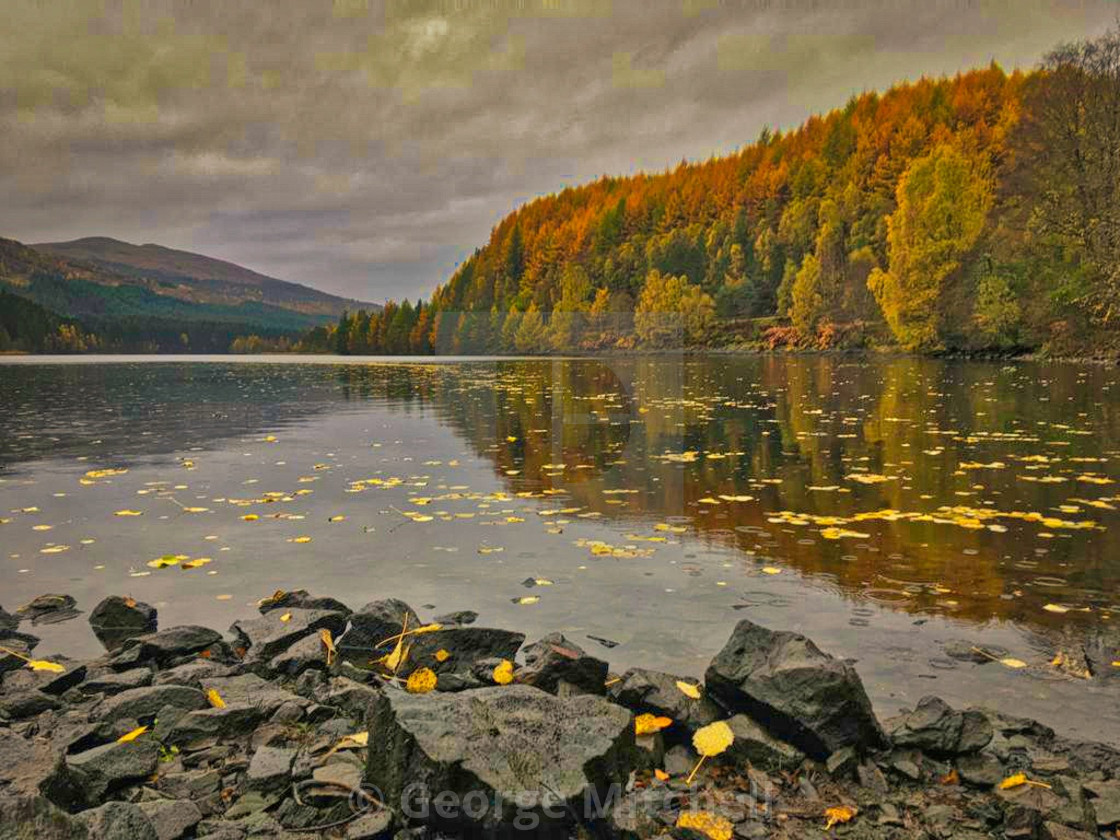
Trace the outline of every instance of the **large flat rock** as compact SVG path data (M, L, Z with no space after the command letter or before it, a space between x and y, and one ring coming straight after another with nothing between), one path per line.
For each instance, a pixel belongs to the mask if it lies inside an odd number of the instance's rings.
M530 687L513 685L449 693L411 694L388 690L372 704L367 724L370 732L366 779L381 790L387 801L398 802L407 791L412 802L424 799L415 786L420 785L433 797L447 790L463 806L441 814L432 806L424 819L452 830L502 835L518 815L532 814L541 822L534 837L565 830L574 814L585 814L585 801L596 795L603 803L611 785L625 785L635 760L634 733L630 712L600 697L587 695L559 698Z

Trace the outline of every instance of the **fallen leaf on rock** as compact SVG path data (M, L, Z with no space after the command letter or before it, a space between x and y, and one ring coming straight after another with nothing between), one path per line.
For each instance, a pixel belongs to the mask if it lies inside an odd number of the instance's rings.
M699 685L693 684L683 681L678 680L676 683L676 687L684 694L688 697L695 700L699 700L701 695L701 690Z
M450 653L444 649L439 649L434 655L435 660L441 663L445 661L450 658Z
M650 734L654 734L671 725L673 721L670 717L658 716L647 713L637 715L634 722L636 735L641 736Z
M408 678L406 682L406 690L411 693L418 694L425 694L435 689L438 679L434 671L426 667L415 670Z
M493 669L492 676L494 682L499 685L505 685L510 684L513 680L513 672L514 668L513 663L509 660L503 660L500 664Z
M211 707L220 709L227 707L225 702L216 689L211 688L207 691L206 695Z
M1051 785L1044 783L1035 781L1028 778L1025 773L1018 773L1004 779L999 783L998 788L1002 790L1011 789L1026 785L1050 789Z
M730 840L733 836L733 824L725 818L706 811L684 811L678 816L676 827L698 832L713 840Z
M57 673L64 673L67 669L60 664L44 660L38 660L28 659L26 663L28 667L35 671L43 671Z
M279 621L286 623L290 621L292 617L290 611L280 616Z
M139 737L141 735L148 731L149 726L140 726L121 736L117 740L118 743L124 743L132 741Z
M857 815L858 811L855 807L846 805L831 807L826 809L824 815L827 819L825 830L831 829L834 825L842 823L847 823Z
M657 780L662 781L667 781L670 777L668 773L663 770L656 768L654 771L654 775Z
M332 664L334 658L337 652L330 629L325 628L320 630L320 638L327 654L326 659L328 667Z
M686 780L686 785L690 785L693 779L706 759L721 754L734 742L734 733L725 721L717 721L697 730L693 735L693 744L700 755L700 759Z

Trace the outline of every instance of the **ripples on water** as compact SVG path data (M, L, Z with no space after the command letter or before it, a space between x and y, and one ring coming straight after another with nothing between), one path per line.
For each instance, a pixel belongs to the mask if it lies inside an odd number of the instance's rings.
M557 627L621 642L611 663L646 662L698 672L735 619L746 616L817 635L823 647L861 657L873 674L876 699L898 696L899 660L927 676L961 667L935 649L944 638L971 634L994 641L1110 637L1119 597L1120 420L1112 368L1065 365L1007 365L904 359L660 357L604 360L489 360L446 363L270 363L241 360L0 365L0 507L4 602L52 590L71 592L89 609L104 593L128 591L178 620L229 621L271 589L305 587L358 602L398 594L435 608L478 608L487 622L543 631ZM903 627L916 634L910 659L889 651L888 637ZM59 644L85 645L73 623ZM524 595L525 579L544 581Z

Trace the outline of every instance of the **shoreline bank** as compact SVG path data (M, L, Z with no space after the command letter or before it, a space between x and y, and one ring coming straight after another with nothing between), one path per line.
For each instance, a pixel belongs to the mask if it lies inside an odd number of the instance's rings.
M806 637L740 621L701 679L634 668L621 675L558 632L526 645L523 633L475 626L476 614L465 611L424 621L405 602L387 598L355 611L334 599L297 592L277 592L259 603L260 616L233 622L230 638L204 627L158 628L156 609L128 598L107 598L88 617L108 653L87 663L31 653L37 640L20 626L73 618L77 606L65 596L44 596L0 621L0 813L5 824L38 837L325 837L368 838L567 836L715 838L820 836L822 827L850 836L1031 837L1070 840L1110 835L1120 823L1120 749L1058 737L1044 724L978 708L955 710L934 696L891 720L878 721L854 666L825 654Z

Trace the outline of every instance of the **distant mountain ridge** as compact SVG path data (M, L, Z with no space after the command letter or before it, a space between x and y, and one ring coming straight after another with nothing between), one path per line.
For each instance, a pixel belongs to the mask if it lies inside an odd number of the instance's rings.
M227 352L238 337L253 336L274 340L290 340L311 329L331 324L346 310L381 308L375 305L342 298L301 285L273 278L225 261L155 245L134 245L101 236L65 242L32 246L0 237L0 289L39 306L39 310L20 308L20 318L4 327L8 338L0 334L0 346L24 351L101 349L128 352ZM56 335L51 330L67 324L82 340Z
M28 246L38 251L70 261L81 261L119 275L124 281L146 286L156 293L200 303L234 304L252 301L305 313L336 317L347 309L379 309L377 305L340 297L296 283L277 279L227 261L150 243L137 245L107 237L94 236L62 242L35 243Z

